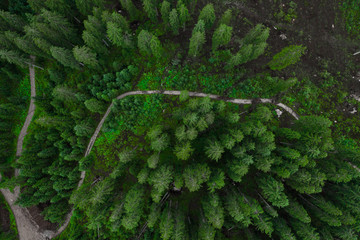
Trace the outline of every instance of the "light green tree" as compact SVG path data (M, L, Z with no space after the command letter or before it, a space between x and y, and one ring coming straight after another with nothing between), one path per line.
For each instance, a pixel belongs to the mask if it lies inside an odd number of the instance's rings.
M153 36L151 33L146 30L143 30L139 33L138 38L138 47L141 53L145 55L150 55L151 53L151 48L150 43Z
M98 62L96 58L96 53L92 52L92 50L85 46L75 46L73 49L73 53L75 58L77 61L82 63L91 67L96 67L98 66Z
M203 20L207 29L210 29L213 25L216 19L215 12L213 4L209 3L211 4L207 4L201 11L199 15L198 21L199 20Z
M74 57L71 50L65 49L66 48L56 47L54 46L50 48L51 55L64 66L76 69L80 68L79 67L79 65L77 61Z
M219 46L224 46L228 44L230 42L232 34L232 27L230 27L224 24L221 24L215 31L212 38L212 50L215 51L216 51Z
M285 68L290 65L294 64L299 61L301 57L305 52L306 48L301 45L292 45L282 49L280 52L275 55L274 56L272 60L268 63L269 67L273 70L281 70Z
M169 24L170 9L171 7L170 3L168 1L164 0L161 5L161 10L160 8L161 16L163 21L166 25Z
M169 15L169 21L172 31L174 35L178 35L179 33L179 29L180 25L179 16L177 11L174 7L174 10L173 8Z
M202 48L205 43L205 32L201 32L197 31L198 32L193 33L191 38L190 39L189 52L188 54L193 57L195 57L199 55Z

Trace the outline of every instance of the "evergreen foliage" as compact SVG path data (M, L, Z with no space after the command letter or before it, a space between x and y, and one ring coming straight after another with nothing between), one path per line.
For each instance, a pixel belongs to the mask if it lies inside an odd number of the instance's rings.
M300 45L292 45L282 49L279 53L275 54L272 60L268 63L269 67L273 70L281 70L285 68L290 65L294 64L300 60L301 56L305 53L306 47L304 47Z

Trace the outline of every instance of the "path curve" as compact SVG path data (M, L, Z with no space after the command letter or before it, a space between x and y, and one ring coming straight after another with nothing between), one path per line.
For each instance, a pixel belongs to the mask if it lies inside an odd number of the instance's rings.
M208 94L196 92L188 92L189 97L208 97L215 100L220 100L240 105L247 105L252 104L255 102L266 103L270 103L280 107L290 114L296 119L298 120L299 116L289 107L284 104L280 103L275 103L273 99L241 99L225 98L218 95ZM181 93L181 91L168 91L152 90L147 91L132 91L124 93L115 98L116 100L120 100L128 96L141 95L150 95L155 94L170 95L179 96ZM84 156L85 157L89 155L104 123L111 111L114 104L113 105L113 101L109 106L106 112L103 116L96 129L90 140L85 153ZM58 236L61 232L65 230L69 223L73 212L73 208L67 215L63 224L51 238ZM83 171L81 173L79 182L77 188L80 188L84 181L86 173L87 172Z
M44 234L39 232L39 227L33 219L29 212L27 208L23 208L18 205L15 205L15 203L18 198L20 194L20 188L18 185L14 190L14 194L7 189L0 189L1 193L4 195L5 199L9 205L14 215L17 227L20 240L44 240L47 238ZM29 126L33 117L35 110L35 99L36 95L35 78L35 72L33 64L29 64L29 71L31 90L31 96L29 108L26 119L20 133L17 141L16 162L21 155L23 150L23 143ZM19 169L15 169L15 176L17 177L19 174ZM30 56L32 62L36 61L34 56Z

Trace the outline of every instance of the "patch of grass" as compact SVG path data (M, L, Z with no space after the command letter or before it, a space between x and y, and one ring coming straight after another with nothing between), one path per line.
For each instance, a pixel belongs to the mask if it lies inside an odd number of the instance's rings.
M360 0L344 0L340 2L340 8L343 14L343 17L345 21L345 26L348 33L352 36L356 38L360 39Z

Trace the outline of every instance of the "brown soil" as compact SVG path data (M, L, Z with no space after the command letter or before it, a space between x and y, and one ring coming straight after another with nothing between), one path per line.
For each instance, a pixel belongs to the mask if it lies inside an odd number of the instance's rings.
M7 209L1 203L0 205L0 231L6 232L10 230L10 226L9 213Z

